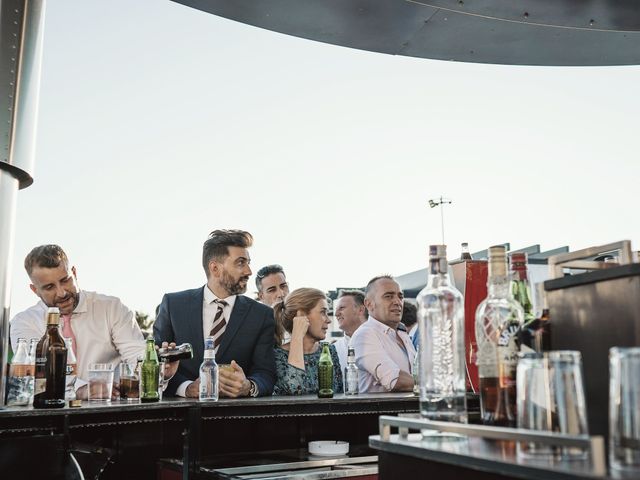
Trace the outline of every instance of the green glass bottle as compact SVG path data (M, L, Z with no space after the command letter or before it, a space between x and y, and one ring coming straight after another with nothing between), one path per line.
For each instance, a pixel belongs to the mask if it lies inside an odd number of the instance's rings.
M333 383L333 370L334 366L332 361L328 342L322 342L322 352L320 356L318 367L318 398L332 398L334 394Z
M156 402L160 399L158 390L159 384L159 370L160 368L158 358L155 347L154 340L151 336L146 341L145 353L141 368L140 387L140 396L141 402Z

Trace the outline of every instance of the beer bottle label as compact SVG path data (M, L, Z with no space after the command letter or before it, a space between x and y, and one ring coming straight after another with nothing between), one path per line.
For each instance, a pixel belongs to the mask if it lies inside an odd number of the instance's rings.
M43 394L46 390L46 378L36 378L35 381L34 391L34 395Z

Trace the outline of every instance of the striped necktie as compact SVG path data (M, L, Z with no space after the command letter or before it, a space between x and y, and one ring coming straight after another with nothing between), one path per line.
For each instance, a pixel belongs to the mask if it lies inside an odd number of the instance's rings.
M209 335L214 337L214 343L215 351L217 351L226 327L226 321L223 312L223 310L228 304L225 300L213 300L218 306L214 319L212 328Z

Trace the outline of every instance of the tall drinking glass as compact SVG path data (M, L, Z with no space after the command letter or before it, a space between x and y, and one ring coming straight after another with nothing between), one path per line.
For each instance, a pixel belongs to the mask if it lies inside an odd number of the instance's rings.
M563 351L553 351L548 354L552 385L551 384L552 394L555 398L559 432L571 435L588 435L587 412L584 388L581 354L577 351ZM561 451L563 459L582 459L586 458L588 451L578 447L563 447Z
M624 472L639 474L640 470L640 348L625 348L613 347L609 351L610 374L609 409L609 461L612 469Z
M547 355L532 352L520 354L517 370L517 424L518 428L551 432L557 430L557 420L555 399L552 391L551 372ZM517 451L519 456L528 457L551 457L554 452L552 445L535 442L518 442Z

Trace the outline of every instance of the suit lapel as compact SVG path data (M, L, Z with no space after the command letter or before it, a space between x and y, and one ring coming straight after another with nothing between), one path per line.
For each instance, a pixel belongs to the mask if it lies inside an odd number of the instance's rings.
M218 350L216 354L217 358L222 358L222 357L232 341L246 317L250 309L245 297L241 295L238 295L229 319Z
M194 290L192 295L188 302L188 312L186 322L189 326L190 334L187 338L195 339L195 342L192 346L194 350L194 358L202 360L204 353L203 319L203 297L204 287L199 289Z

